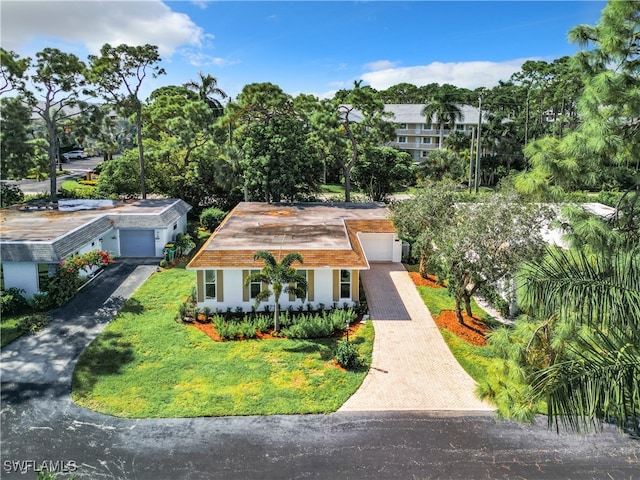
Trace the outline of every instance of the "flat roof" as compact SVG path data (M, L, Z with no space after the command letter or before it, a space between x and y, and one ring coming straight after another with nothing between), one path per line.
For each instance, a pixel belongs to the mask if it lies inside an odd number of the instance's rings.
M173 199L146 199L148 200L112 201L110 207L101 200L96 208L76 210L66 210L70 204L79 204L77 200L69 201L59 200L59 209L48 203L36 204L29 206L23 204L6 209L0 210L0 242L31 241L51 242L106 215L145 215L157 216L180 201ZM82 201L86 205L90 205L90 202Z
M250 267L259 267L262 263L253 261L253 254L259 250L266 250L282 255L295 251L302 254L305 265L319 267L341 266L367 269L367 264L356 236L357 232L395 232L386 207L378 203L274 203L242 202L236 206L189 264L187 268Z
M33 262L56 263L77 249L114 228L123 229L145 229L168 228L191 209L190 205L179 199L146 199L129 201L85 200L63 200L57 204L44 202L32 204L22 204L6 209L0 210L0 259L4 262Z

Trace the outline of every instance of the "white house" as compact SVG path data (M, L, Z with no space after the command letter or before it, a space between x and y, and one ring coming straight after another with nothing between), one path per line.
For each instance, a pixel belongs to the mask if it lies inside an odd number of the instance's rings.
M352 305L359 300L360 271L368 269L371 262L401 262L402 243L397 236L386 207L376 203L310 203L274 204L243 202L233 209L186 268L196 270L197 300L199 308L208 307L214 311L241 308L246 312L255 306L254 298L265 286L258 282L245 286L245 280L251 272L260 270L264 265L262 261L252 259L258 250L268 250L278 259L291 252L299 252L305 262L301 265L296 262L293 266L307 276L308 292L305 300L284 294L280 298L281 308L297 307L308 302L316 309L321 304L327 307ZM272 297L269 302L261 304L260 309L268 304L272 310L275 302Z
M0 211L0 257L2 284L3 289L14 287L24 290L27 299L41 291L41 284L54 273L61 261L71 255L96 250L107 250L115 257L162 257L165 244L174 240L177 233L186 231L187 221L186 214L192 207L182 200L168 199L164 200L135 200L122 202L109 200L60 200L58 204L20 205Z

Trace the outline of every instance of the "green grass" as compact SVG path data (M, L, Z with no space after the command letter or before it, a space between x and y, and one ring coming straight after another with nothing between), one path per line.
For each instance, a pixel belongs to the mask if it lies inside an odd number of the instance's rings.
M435 318L442 310L455 310L455 301L449 294L447 288L434 288L426 286L416 286L417 289L426 306ZM495 324L495 320L478 305L472 297L471 306L472 312L476 318L479 318L491 325Z
M345 371L335 366L331 355L339 339L333 338L314 340L253 340L234 342L214 342L201 331L174 321L179 304L188 296L194 283L194 272L174 268L153 275L131 298L120 313L81 355L73 376L72 397L79 405L107 414L131 418L326 413L335 411L357 390L367 372L366 366L356 371ZM373 326L369 323L360 329L353 341L357 343L368 367L370 363L373 341Z
M79 183L75 180L68 180L61 183L61 190L71 193L80 192L78 193L92 194L95 190L95 186L88 185L84 185Z
M340 184L323 184L321 187L321 191L322 193L333 194L339 194L344 195L344 185Z
M6 317L4 315L0 324L0 346L3 347L7 345L23 335L37 331L43 327L45 323L46 313L31 313L27 314L7 316Z

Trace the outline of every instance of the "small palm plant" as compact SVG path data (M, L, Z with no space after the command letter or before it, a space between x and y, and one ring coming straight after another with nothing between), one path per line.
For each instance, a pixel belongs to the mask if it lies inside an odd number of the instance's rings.
M288 253L279 263L276 259L269 251L262 250L255 253L254 260L262 259L264 262L264 266L261 271L250 274L245 281L245 286L247 286L252 282L259 281L269 286L259 293L255 298L256 305L273 295L275 303L274 314L274 331L279 332L280 328L279 321L280 311L279 300L282 293L292 293L304 300L306 298L307 286L307 282L305 276L292 267L293 262L297 261L302 265L303 259L300 253L296 252Z

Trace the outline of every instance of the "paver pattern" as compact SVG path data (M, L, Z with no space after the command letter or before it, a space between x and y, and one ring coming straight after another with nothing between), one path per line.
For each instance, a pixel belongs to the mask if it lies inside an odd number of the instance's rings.
M370 270L361 272L361 276L366 293L370 313L375 329L375 337L371 369L357 392L341 407L339 411L427 410L481 412L494 410L493 406L477 398L474 392L476 384L472 378L464 371L450 351L406 270L401 264L393 263L372 264Z

